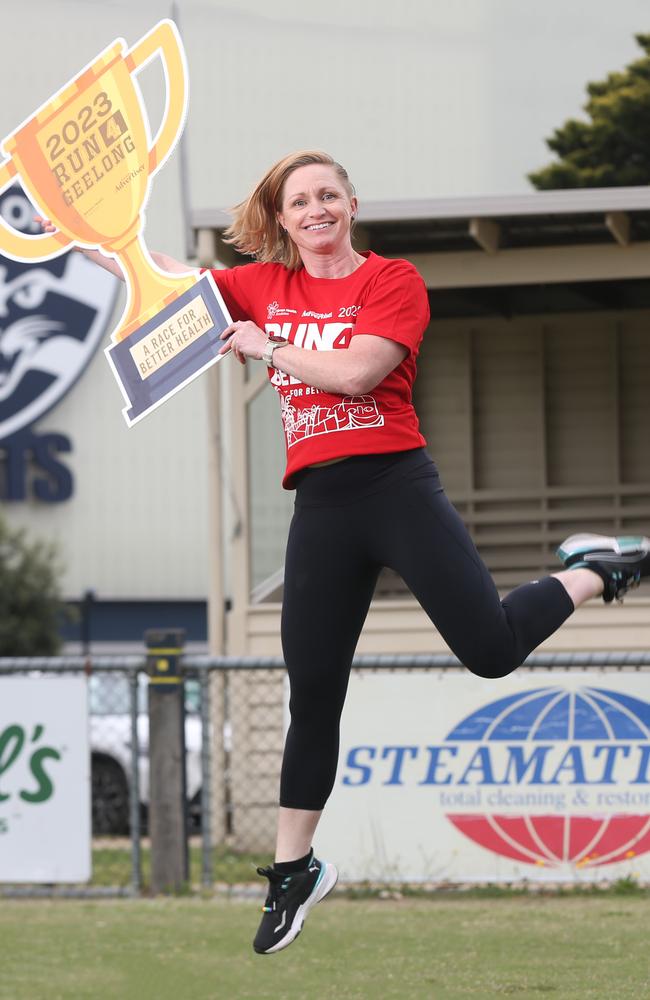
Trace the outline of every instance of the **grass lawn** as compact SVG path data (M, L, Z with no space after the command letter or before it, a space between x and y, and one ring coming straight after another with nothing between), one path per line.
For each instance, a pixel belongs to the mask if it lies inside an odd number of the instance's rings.
M311 913L303 934L288 950L274 956L255 956L249 944L259 917L259 904L216 898L172 898L145 900L0 900L0 1000L227 1000L449 1000L468 997L555 998L562 1000L650 997L650 958L647 927L650 921L649 896L617 896L612 894L558 897L442 898L387 900L349 900L335 895Z
M122 887L131 885L131 865L130 844L126 838L118 838L113 844L106 838L93 844L92 861L92 878L90 883L92 887ZM215 882L234 884L256 881L255 865L267 863L272 858L257 854L241 854L222 847L215 847L212 852L212 862L213 876ZM200 886L202 879L202 856L199 838L191 838L189 851L190 881L194 887ZM144 840L141 849L143 886L146 890L149 886L151 861L148 840Z

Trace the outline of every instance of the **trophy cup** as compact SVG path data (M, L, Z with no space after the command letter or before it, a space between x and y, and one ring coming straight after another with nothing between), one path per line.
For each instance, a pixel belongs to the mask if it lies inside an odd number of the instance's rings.
M170 275L161 271L148 254L141 235L151 178L165 161L182 131L187 103L187 74L182 44L174 22L164 19L128 51L120 38L1 143L8 160L0 164L0 191L18 177L26 192L59 230L46 236L29 237L0 222L0 251L17 260L28 261L52 258L67 251L73 245L98 249L119 261L127 283L127 303L106 355L128 405L122 410L129 427L219 359L220 335L232 320L210 273ZM160 51L165 72L166 102L162 125L155 139L151 140L147 115L132 75Z

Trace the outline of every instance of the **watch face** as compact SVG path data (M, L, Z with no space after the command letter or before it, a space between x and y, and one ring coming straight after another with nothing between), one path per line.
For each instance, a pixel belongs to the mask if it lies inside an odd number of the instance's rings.
M286 343L286 339L278 335L273 334L268 336L268 341L273 344L282 344Z

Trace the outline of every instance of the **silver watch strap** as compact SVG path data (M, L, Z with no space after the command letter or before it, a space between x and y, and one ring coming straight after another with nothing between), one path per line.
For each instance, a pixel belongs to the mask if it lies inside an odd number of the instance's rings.
M288 341L273 342L268 337L262 354L262 359L269 367L273 367L273 354L276 349L287 345Z

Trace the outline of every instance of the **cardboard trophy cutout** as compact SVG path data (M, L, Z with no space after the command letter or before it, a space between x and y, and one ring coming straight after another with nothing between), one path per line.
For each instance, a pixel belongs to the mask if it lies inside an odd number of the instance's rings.
M53 258L76 246L98 250L118 260L127 283L127 304L106 354L127 404L123 412L130 427L222 357L220 334L232 321L211 275L192 272L171 275L160 270L149 256L141 236L151 179L168 157L182 132L187 106L187 70L182 44L174 22L164 19L128 51L124 39L118 39L1 143L6 160L0 164L0 191L17 178L35 205L59 230L46 236L29 237L0 222L0 251L15 260L32 261ZM132 75L160 53L166 80L166 103L160 130L152 142L146 110Z

